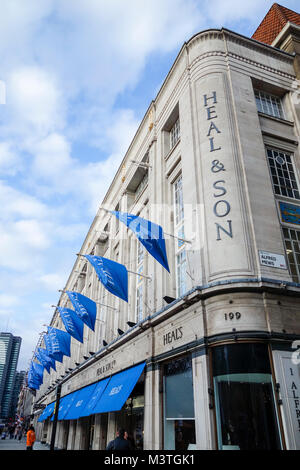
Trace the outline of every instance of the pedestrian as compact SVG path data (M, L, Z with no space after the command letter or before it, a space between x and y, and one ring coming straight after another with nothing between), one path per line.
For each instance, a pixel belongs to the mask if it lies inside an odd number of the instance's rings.
M33 445L36 439L34 427L31 425L29 428L27 433L26 450L33 450Z
M117 436L114 440L110 441L106 449L107 450L118 450L123 451L132 450L131 445L129 441L125 438L127 433L126 433L125 429L121 428L117 431L116 436Z

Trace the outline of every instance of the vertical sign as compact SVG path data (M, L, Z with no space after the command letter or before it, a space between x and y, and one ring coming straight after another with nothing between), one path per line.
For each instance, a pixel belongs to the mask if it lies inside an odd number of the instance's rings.
M282 412L287 444L287 448L290 450L300 450L300 364L293 360L293 353L288 352L277 351L273 353L274 357L274 362L276 373L276 380L280 385L280 394L282 401Z
M248 243L245 234L245 212L242 208L240 188L243 182L239 181L240 175L237 169L239 165L238 150L234 143L236 139L232 106L226 74L220 73L212 73L207 76L198 80L196 84L200 146L205 219L204 224L206 231L209 272L210 277L215 276L226 275L230 272L247 272L251 270Z

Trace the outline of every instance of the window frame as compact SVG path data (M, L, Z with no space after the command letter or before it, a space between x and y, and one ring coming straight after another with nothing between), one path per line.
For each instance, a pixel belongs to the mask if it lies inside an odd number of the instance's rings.
M264 114L275 118L284 120L286 119L282 99L282 97L276 95L263 90L260 90L254 87L254 92L255 100L257 111ZM263 103L263 99L267 104L265 107ZM275 106L278 110L274 112ZM270 108L273 112L269 112ZM267 100L269 97L269 103Z

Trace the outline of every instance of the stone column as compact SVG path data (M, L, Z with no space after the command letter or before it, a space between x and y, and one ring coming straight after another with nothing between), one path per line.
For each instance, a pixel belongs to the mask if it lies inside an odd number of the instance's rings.
M161 407L161 403L159 391L159 369L155 370L150 370L146 373L145 380L145 394L144 417L144 450L158 450L162 448L162 430Z
M74 442L76 434L76 422L77 421L73 420L70 422L68 439L67 446L67 450L74 450Z
M207 356L203 354L204 355L199 355L193 358L193 382L194 400L195 418L196 442L197 450L210 450L214 448L213 419L212 411L209 407L209 397L208 390L209 386L208 375L208 360Z
M112 412L108 414L108 418L107 435L107 443L108 443L116 437L116 419L115 414L116 413Z

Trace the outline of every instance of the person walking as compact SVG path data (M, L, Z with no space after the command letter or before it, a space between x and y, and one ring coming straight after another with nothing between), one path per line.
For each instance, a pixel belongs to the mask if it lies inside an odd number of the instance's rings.
M31 425L29 428L27 433L26 450L33 450L33 445L36 439L34 427Z
M114 440L110 441L106 449L107 450L114 450L127 451L132 449L130 442L126 439L128 435L126 431L122 428L120 428L117 432L117 436Z

